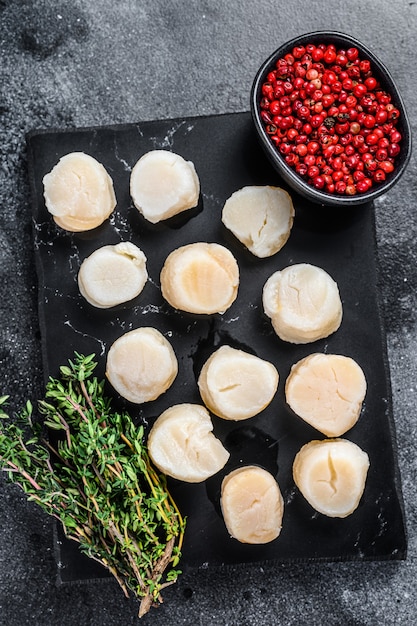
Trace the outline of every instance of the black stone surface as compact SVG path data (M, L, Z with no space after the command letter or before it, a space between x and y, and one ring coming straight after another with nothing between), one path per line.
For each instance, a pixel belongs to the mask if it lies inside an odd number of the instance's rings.
M28 398L42 395L43 369L37 308L37 291L25 135L33 129L87 127L248 111L250 86L259 64L282 42L304 32L321 29L342 30L364 41L389 68L406 103L414 136L416 131L415 42L417 4L408 1L365 3L358 0L308 3L298 0L288 3L263 0L189 2L184 0L131 2L47 0L0 1L0 197L2 210L0 216L0 343L1 393L11 393L16 409ZM226 625L342 625L414 624L417 611L416 591L416 409L417 348L416 333L416 162L413 154L405 176L390 192L375 202L379 297L386 331L399 464L402 480L408 536L408 555L405 561L246 565L202 568L184 574L178 584L166 590L164 606L142 620L143 624ZM56 585L53 524L0 475L0 624L9 626L124 625L137 623L137 603L126 599L113 581Z
M239 347L275 364L280 376L279 392L264 412L241 424L213 418L214 431L232 455L225 468L205 483L197 486L170 480L170 490L188 521L183 554L183 568L255 562L326 560L398 559L406 556L406 542L402 514L402 500L396 458L395 426L392 418L390 383L386 366L385 332L381 327L377 294L373 205L339 209L332 207L323 208L293 195L296 215L289 241L279 253L267 259L255 259L221 223L222 206L232 192L246 185L284 184L270 166L258 142L249 112L62 132L32 133L29 137L29 170L34 202L34 244L39 276L39 304L45 375L58 376L59 366L73 356L74 349L84 354L96 353L98 376L103 379L107 353L113 341L129 330L142 326L157 327L171 343L179 361L179 373L171 388L155 401L141 406L127 405L131 414L148 428L163 410L181 402L202 403L196 382L202 365L215 348L225 344ZM306 442L324 437L293 414L285 402L284 384L292 365L313 352L344 354L353 357L365 372L368 388L365 405L359 422L345 436L367 451L371 465L361 507L344 521L316 514L300 495L291 476L294 455ZM262 309L262 288L271 273L296 263L311 263L326 270L338 283L343 305L342 327L331 336L313 344L294 345L278 340ZM168 254L176 248L197 241L217 242L229 248L239 263L240 278L238 298L224 315L196 316L175 311L162 298L158 277ZM110 220L91 233L69 234L56 227L44 204L42 178L64 154L83 150L103 163L113 180L118 204ZM239 466L255 463L276 474L285 501L285 516L279 540L262 546L243 545L229 537L218 506L222 477ZM162 148L168 135L171 149L195 164L203 194L197 208L163 224L151 225L140 217L129 197L129 177L134 164L146 151ZM133 304L102 311L88 305L78 291L77 276L81 262L98 247L129 240L141 247L147 258L149 278L146 288ZM72 543L62 545L60 577L63 582L80 578L76 546ZM81 578L91 577L91 569L88 565ZM109 384L106 393L119 400Z

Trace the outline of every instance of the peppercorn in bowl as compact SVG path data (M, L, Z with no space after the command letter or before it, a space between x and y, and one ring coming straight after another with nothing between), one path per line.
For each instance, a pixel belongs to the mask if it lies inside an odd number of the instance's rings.
M283 180L299 194L316 203L324 205L344 206L368 203L389 190L402 176L411 156L411 131L403 100L388 70L370 50L351 36L339 32L319 31L297 37L282 45L260 66L253 83L251 93L251 112L257 134L268 157Z

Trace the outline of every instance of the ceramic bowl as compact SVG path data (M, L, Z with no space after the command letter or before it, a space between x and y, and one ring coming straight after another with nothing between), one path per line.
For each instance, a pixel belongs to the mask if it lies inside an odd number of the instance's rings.
M283 180L294 190L302 196L313 202L323 205L345 206L369 203L379 196L385 193L395 185L404 172L411 156L411 132L410 125L401 95L389 71L379 59L364 45L356 39L346 34L332 31L316 31L299 36L283 44L262 63L253 82L251 93L251 111L253 120L260 142L271 162ZM338 49L346 49L352 47L357 47L361 58L370 60L372 74L377 79L384 90L391 94L392 102L400 111L400 116L397 127L402 135L401 150L396 160L394 172L388 174L384 183L376 184L368 191L350 196L327 192L317 189L296 173L296 171L286 163L283 157L270 139L260 115L261 110L260 103L262 96L262 86L266 79L268 73L275 68L276 61L290 52L297 45L306 45L311 42L316 45L333 43Z

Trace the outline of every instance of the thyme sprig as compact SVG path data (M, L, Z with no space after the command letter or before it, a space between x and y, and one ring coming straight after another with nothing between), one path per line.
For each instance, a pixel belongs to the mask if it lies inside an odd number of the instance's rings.
M165 477L157 473L151 464L145 443L143 426L136 426L128 413L113 411L110 399L103 394L104 381L100 381L92 374L96 366L94 355L84 356L75 352L75 358L60 368L60 379L49 378L43 399L38 401L36 415L31 401L12 419L4 410L9 396L0 397L0 464L11 482L18 484L28 497L61 522L66 536L78 542L81 551L102 564L113 574L127 597L131 591L140 599L139 618L152 607L162 602L161 590L176 581L180 572L177 568L181 555L185 523L167 487ZM47 435L56 430L56 438Z

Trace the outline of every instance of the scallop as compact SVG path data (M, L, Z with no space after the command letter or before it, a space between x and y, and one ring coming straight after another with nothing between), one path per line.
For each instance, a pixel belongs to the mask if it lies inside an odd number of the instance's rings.
M136 246L130 242L122 242L115 245L106 245L96 250L82 262L78 275L78 283L80 292L89 303L98 308L109 308L130 301L141 293L146 283L148 276L146 265L146 255Z
M203 366L198 379L198 386L204 403L215 415L228 420L245 420L258 414L271 402L277 390L279 378L278 372L273 364L263 359L239 349L224 345L217 349L208 359Z
M370 464L368 454L356 444L346 439L335 438L323 440L314 440L304 445L296 455L293 465L293 475L295 483L304 497L315 510L329 517L345 518L354 512L357 508L364 491L368 471Z
M236 191L226 200L222 212L222 222L251 253L260 258L270 257L282 249L289 238L293 223L294 215L294 208L291 196L284 190L278 187L267 186L247 186Z
M271 320L272 325L276 333L282 340L296 344L305 344L327 337L338 329L342 320L342 304L337 283L326 271L319 267L306 263L301 263L289 266L272 274L265 283L262 296L264 312Z
M200 183L193 162L187 161L181 156L173 152L165 150L152 150L143 155L137 162L132 170L130 180L130 193L135 206L145 219L154 224L197 206L200 192Z
M221 508L226 527L230 535L240 542L250 544L264 544L275 540L281 533L284 508L283 500L279 486L273 475L263 468L256 466L245 466L234 470L223 479L221 489Z
M209 414L206 408L197 404L184 403L171 406L167 409L157 418L150 431L147 444L150 456L154 464L165 474L181 481L192 483L200 483L220 471L228 461L230 455L219 439L213 433L213 425Z
M87 231L98 227L110 216L116 205L116 200L112 179L102 164L93 157L82 152L72 152L62 157L49 173L45 175L43 179L45 203L47 210L51 213L56 224L65 230L73 232Z
M236 260L230 251L225 247L216 243L198 242L184 245L172 251L166 259L160 275L162 295L172 307L191 313L204 314L224 313L232 304L237 297L239 282L239 268Z
M296 414L309 424L328 437L340 437L354 426L359 418L366 393L367 385L364 373L358 363L353 359L343 355L315 353L307 356L293 366L285 384L286 401Z
M108 352L106 366L106 375L110 383L119 394L130 402L140 404L154 400L164 393L172 384L178 374L178 362L174 351L168 340L156 329L152 327L142 327L123 334L111 346Z

